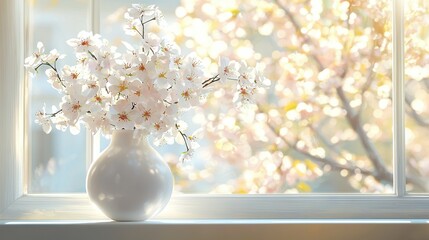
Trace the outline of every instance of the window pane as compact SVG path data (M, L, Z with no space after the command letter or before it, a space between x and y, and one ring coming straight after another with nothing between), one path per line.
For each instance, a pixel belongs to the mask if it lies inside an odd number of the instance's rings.
M195 0L163 3L156 1L166 16L170 27L177 35L176 40L182 47L195 50L201 57L214 62L222 55L238 60L243 59L254 65L258 62L266 66L266 74L273 81L266 97L260 97L257 110L251 108L241 111L233 108L231 91L217 91L208 101L203 111L196 111L189 115L196 125L202 124L205 128L205 138L197 156L189 163L177 164L181 150L175 146L166 146L160 149L176 174L176 191L191 193L392 193L392 90L391 5L389 0L366 0L344 1L340 0L288 1L214 1ZM122 39L131 40L123 34L121 26L123 14L133 1L111 1L103 1L101 12L102 20L101 34L119 46ZM217 69L214 63L211 68Z
M429 189L428 181L429 179L429 142L427 138L429 134L429 52L428 44L429 38L429 28L427 25L429 22L429 2L424 0L412 0L406 2L405 17L406 15L405 36L405 91L406 129L405 128L406 140L407 172L409 176L413 176L412 181L408 180L408 191L414 193L427 193Z
M78 135L71 135L69 131L63 132L54 128L50 134L45 134L40 125L35 123L35 114L46 105L46 112L51 114L51 106L54 105L59 108L58 104L61 100L61 96L50 86L45 75L45 69L41 68L36 78L31 79L29 124L30 130L30 182L29 193L77 192L85 192L86 161L85 156L85 131L84 127ZM87 28L87 16L89 1L83 0L54 1L49 0L30 1L30 15L29 22L30 26L29 53L33 52L38 42L43 42L47 51L55 48L60 52L69 56L73 54L72 48L67 45L65 41L77 35L79 31ZM59 67L74 63L71 57L58 62Z

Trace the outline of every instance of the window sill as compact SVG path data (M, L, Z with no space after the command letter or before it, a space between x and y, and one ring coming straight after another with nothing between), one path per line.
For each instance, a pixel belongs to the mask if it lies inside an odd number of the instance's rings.
M177 219L189 221L204 219L212 220L221 219L254 219L255 221L269 219L325 219L329 220L337 219L429 219L429 197L416 195L401 197L393 195L261 195L197 195L187 194L185 195L175 195L165 209L154 220L164 220ZM56 194L24 195L15 201L0 214L0 220L108 220L89 200L86 194Z
M173 239L177 240L186 239L276 239L280 236L287 236L291 239L423 239L429 235L428 197L399 199L394 196L352 196L354 200L350 201L351 196L301 196L297 198L293 196L286 197L278 196L237 196L233 197L217 196L206 197L202 195L186 196L175 196L165 210L154 219L143 222L113 222L108 219L91 204L85 194L69 194L65 195L24 195L7 208L0 216L0 236L11 236L4 239L59 239L75 239L79 237L108 240L113 239Z

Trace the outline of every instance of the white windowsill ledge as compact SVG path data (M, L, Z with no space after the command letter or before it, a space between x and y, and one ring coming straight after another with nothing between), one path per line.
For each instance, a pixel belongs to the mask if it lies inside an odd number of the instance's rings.
M89 201L85 194L67 195L24 195L7 208L0 216L0 239L40 239L44 240L55 239L101 239L105 240L148 239L172 239L176 240L211 239L221 240L277 239L348 239L370 239L427 239L429 235L429 207L427 197L397 200L394 196L364 196L355 198L351 205L341 200L350 200L348 196L343 197L317 196L284 198L275 196L255 198L251 196L234 198L194 196L190 198L185 196L176 196L164 211L154 219L143 222L113 222L101 214ZM230 218L221 217L229 214Z
M429 219L429 196L412 196L399 198L393 195L301 195L297 196L271 195L254 196L250 195L243 196L239 195L232 196L212 195L175 195L165 209L154 220L167 220L176 219L190 221L208 219L212 220L219 219L254 219L255 221L269 219L276 219L276 221L284 221L281 219L325 219L330 221L334 219L421 219ZM46 195L23 195L13 203L0 214L0 220L88 220L93 221L108 220L89 200L86 194L75 194L57 195L50 194Z

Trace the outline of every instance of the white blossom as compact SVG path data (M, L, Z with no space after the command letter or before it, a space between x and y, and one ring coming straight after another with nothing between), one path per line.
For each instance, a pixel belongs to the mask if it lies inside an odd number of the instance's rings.
M180 49L176 43L168 39L163 39L160 43L160 51L165 54L165 55L170 57L171 56L175 56L180 54Z
M46 69L45 73L48 78L48 82L50 83L53 88L60 92L64 90L64 88L61 82L61 81L58 76L56 71L51 68L47 68L49 69Z
M192 149L190 149L188 150L184 152L183 151L179 159L179 162L183 162L181 163L185 162L190 161L193 156L195 151Z
M40 111L36 113L36 117L35 121L36 123L41 125L44 132L48 134L49 133L50 133L52 129L50 117L46 115L46 114L43 108L43 112L41 111Z
M139 19L130 18L126 18L126 23L123 27L125 34L129 35L134 36L138 34L141 34L138 29L141 23L140 23ZM127 13L125 13L126 15L124 16L127 16Z
M66 56L64 54L60 54L56 49L54 49L50 51L49 54L46 55L42 55L42 61L45 62L55 64L53 63L60 59L62 59Z
M105 135L106 135L110 134L111 130L111 121L110 121L108 112L104 111L100 111L93 114L85 116L84 120L87 125L88 129L90 130L92 134L94 134L101 130L101 132Z
M184 81L176 85L176 91L173 95L173 99L178 103L179 108L183 111L187 110L193 107L193 106L197 106L199 105L200 95L198 90L193 83L189 83L189 82Z
M128 19L138 19L144 17L150 17L154 16L156 7L155 5L150 5L146 6L142 4L132 4L132 8L128 8L127 12L125 14L125 18Z
M266 78L263 74L263 70L262 72L260 65L257 65L255 68L255 81L256 87L263 88L268 88L271 84L270 80Z
M92 32L81 31L80 33L79 31L77 38L74 38L67 41L67 44L75 49L76 52L80 52L95 51L101 44L100 35L96 34L94 36Z
M147 81L148 77L148 63L149 59L146 54L142 53L139 53L136 55L137 59L135 67L134 74L140 81Z
M155 34L151 33L147 33L146 35L145 33L145 38L142 44L142 48L144 53L148 54L149 53L157 52L159 48L159 45L161 41L160 37Z
M134 126L135 122L134 122L137 111L133 111L133 103L127 100L119 100L116 104L112 105L111 114L111 118L112 122L116 127L116 129L134 129Z
M42 67L46 68L45 73L51 86L63 95L58 109L54 108L52 114L47 114L44 109L36 114L36 121L46 133L50 133L53 123L58 130L65 131L69 129L72 134L79 133L82 122L92 134L100 132L109 136L113 130L129 129L153 136L155 145L173 144L175 140L184 144L187 148L180 157L181 161L188 161L199 146L198 141L202 139L202 131L198 130L187 136L187 122L181 118L184 112L201 105L203 97L217 87L229 83L237 89L233 100L238 106L255 102L255 94L259 88L266 88L268 80L262 75L262 70L249 67L245 62L238 62L223 58L219 59L218 72L211 76L206 75L207 70L201 59L194 53L183 55L179 46L166 35L153 32L146 24L162 24L164 20L162 13L156 6L133 4L124 15L126 22L125 30L127 34L138 35L142 38L138 47L123 41L126 50L122 53L99 35L84 31L79 32L78 36L66 41L75 51L76 65L65 65L57 70L57 61L65 57L55 49L46 54L43 44L39 42L36 51L24 61L29 72L34 72Z
M255 70L252 68L247 66L247 65L245 62L241 61L240 64L238 81L239 85L243 87L250 88L255 86Z
M221 57L219 63L219 71L218 69L219 76L221 81L224 82L229 79L237 79L239 75L239 74L238 70L240 66L238 62L234 61L228 61L230 60L224 57Z
M165 26L166 25L165 18L162 12L156 7L155 10L154 15L155 21L156 21L158 25L163 26Z
M81 84L81 82L80 80L84 78L83 74L83 70L81 66L79 65L72 66L66 65L62 68L62 78L66 85Z
M130 90L131 79L126 77L121 77L119 78L115 77L114 77L109 80L110 85L108 88L111 93L113 96L117 96L119 94L126 96L130 95L132 92L131 88Z
M60 103L63 115L69 119L69 124L72 125L76 124L79 119L79 117L86 113L86 109L88 108L87 102L88 98L82 94L82 85L76 84L67 88L67 92L68 94L63 97L61 105Z
M41 62L42 58L44 57L44 53L45 49L43 44L42 42L38 42L37 45L37 51L35 51L32 55L32 56L26 58L24 66L28 68L29 69L33 69L38 66Z

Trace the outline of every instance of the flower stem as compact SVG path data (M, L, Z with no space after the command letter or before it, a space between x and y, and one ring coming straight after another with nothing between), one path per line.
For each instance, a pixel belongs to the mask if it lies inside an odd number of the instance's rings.
M45 112L45 115L48 115L50 117L54 117L58 114L62 112L62 109L58 110L57 112L50 114L46 114Z
M40 64L37 68L38 68L42 65L44 65L48 66L55 71L57 77L63 87L66 88L66 86L60 76L56 67L56 63L58 59L57 57L54 62L54 66L48 62L44 62Z
M154 16L153 18L148 20L144 22L142 22L142 26L143 25L152 21L156 19ZM142 19L141 18L141 20L142 20Z
M35 69L35 71L38 71L38 67L39 68L43 65L45 65L43 62L39 64Z
M186 148L186 152L188 152L190 149L187 142L187 135L182 132L179 128L177 124L176 125L175 124L176 128L181 135L185 143Z
M203 82L202 83L203 85L206 84L206 83L211 81L217 78L218 78L219 74L216 75L216 76L209 78Z
M96 60L97 60L96 56L90 51L88 49L88 52L91 56L92 57Z
M203 82L203 84L202 88L204 88L212 84L213 83L218 82L216 81L220 81L220 79L217 75L217 77L211 79L207 79L211 81L209 81L205 80L207 81Z
M143 40L144 40L145 31L145 27L143 21L143 15L140 19L140 22L142 26L142 34L140 34Z

